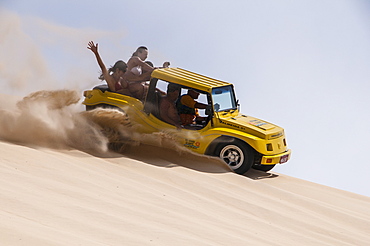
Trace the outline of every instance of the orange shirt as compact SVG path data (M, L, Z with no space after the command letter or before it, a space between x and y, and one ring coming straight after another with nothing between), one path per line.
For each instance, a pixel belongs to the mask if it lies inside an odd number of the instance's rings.
M190 108L194 108L195 110L196 117L197 115L198 117L198 112L197 108L195 108L195 104L197 103L191 96L186 94L181 97L181 104L182 104Z

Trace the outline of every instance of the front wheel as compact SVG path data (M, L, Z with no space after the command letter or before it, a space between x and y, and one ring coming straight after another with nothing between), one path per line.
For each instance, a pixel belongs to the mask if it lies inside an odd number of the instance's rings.
M232 143L222 144L220 145L217 150L217 154L235 173L242 174L246 173L252 166L254 162L254 152L252 148L245 144L239 141L236 141Z

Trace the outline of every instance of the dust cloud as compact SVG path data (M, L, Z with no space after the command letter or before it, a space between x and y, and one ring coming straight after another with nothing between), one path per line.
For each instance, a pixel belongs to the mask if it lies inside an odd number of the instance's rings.
M84 57L82 51L87 52L86 56L90 57L86 50L85 42L91 38L104 33L93 34L95 30L80 30L63 27L32 17L24 18L13 12L0 7L0 30L1 34L0 39L0 83L2 87L2 93L0 97L0 139L11 142L37 146L41 146L53 148L73 148L96 151L106 151L109 139L104 135L101 126L88 119L88 114L81 114L80 92L81 88L95 82L83 82L96 75L86 76L87 70L80 66L79 71L65 72L66 69L54 65L46 55L50 54L65 53L70 55L69 60L81 61ZM42 50L52 44L55 48L53 52ZM66 35L71 32L79 35ZM57 67L59 75L54 71ZM61 89L66 87L74 90ZM80 54L75 50L80 49ZM91 58L91 63L96 62ZM76 54L80 57L72 56ZM68 87L68 83L73 85ZM97 114L93 112L89 114Z
M42 54L41 49L30 36L25 33L24 29L24 23L18 15L0 8L0 33L2 34L0 38L0 82L2 86L2 92L9 94L18 94L24 92L28 93L34 90L45 89L49 89L56 84L55 80L51 74L47 64Z
M170 133L160 132L149 134L144 134L136 132L134 127L135 123L130 121L130 118L121 110L104 108L106 109L99 108L89 111L81 111L80 93L72 90L62 90L48 91L45 90L32 93L20 100L16 101L14 97L6 95L2 95L0 102L0 140L31 146L36 146L59 149L77 149L91 153L102 153L112 150L123 154L129 146L150 145L154 145L166 149L171 149L179 153L186 153L191 152L178 144Z
M75 91L61 90L59 91L41 91L35 92L25 97L14 105L6 104L2 104L0 111L0 139L11 142L34 146L38 146L54 148L66 148L70 147L84 150L105 151L107 140L93 123L87 121L78 111L77 103L80 101L79 93ZM7 96L2 94L2 101L6 100Z
M0 140L31 146L38 146L52 148L72 148L94 153L106 152L111 149L117 152L124 153L128 146L153 145L166 149L171 149L178 153L189 153L190 151L181 146L175 141L170 133L141 134L136 132L129 121L127 115L121 111L112 109L100 109L84 112L80 101L83 89L90 88L98 82L96 78L98 74L90 72L92 68L98 68L95 59L86 48L87 41L103 37L122 49L120 53L124 54L125 48L115 42L124 36L124 33L115 33L98 30L87 30L70 28L32 17L24 18L13 12L0 8L0 33L0 83L2 87L0 98ZM61 61L57 59L69 61L67 65L60 66ZM116 53L107 56L116 57Z
M89 88L98 83L99 69L93 54L86 47L89 40L96 40L104 44L116 47L113 52L110 49L104 50L104 59L108 65L122 57L117 57L117 53L123 54L127 53L128 48L121 46L118 40L122 40L125 35L125 32L116 32L92 29L88 28L74 28L61 25L33 16L22 16L9 10L0 7L0 83L3 94L24 96L34 91L47 90L60 90L64 89L83 90Z

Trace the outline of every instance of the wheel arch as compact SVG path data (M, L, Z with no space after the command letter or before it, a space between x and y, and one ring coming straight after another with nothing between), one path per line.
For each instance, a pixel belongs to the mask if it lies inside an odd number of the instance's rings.
M250 148L257 154L258 152L249 144L245 141L239 138L232 136L220 136L212 141L211 143L207 148L205 152L206 155L215 156L217 151L218 146L223 143L229 143L231 144L239 141L240 142L244 144Z
M97 103L99 104L91 105L86 105L86 111L92 110L96 108L101 108L116 109L120 111L125 112L122 108L118 106L105 103Z

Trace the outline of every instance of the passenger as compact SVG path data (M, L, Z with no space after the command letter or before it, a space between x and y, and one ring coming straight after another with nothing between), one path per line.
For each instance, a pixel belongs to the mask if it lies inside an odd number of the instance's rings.
M175 103L178 98L180 94L181 86L176 84L169 83L167 87L167 95L161 99L159 107L159 111L161 119L166 122L177 127L179 129L183 128L182 127L179 115L178 114Z
M142 88L137 85L130 89L137 95L140 95L140 100L145 101L146 96L149 88L149 84L146 80L145 82L141 82L141 84ZM154 67L154 64L150 61L145 61L145 63L152 67ZM136 91L133 90L136 88Z
M170 66L170 62L164 62L163 64L163 68L168 68Z
M99 66L100 66L102 73L100 77L99 78L106 81L109 89L113 92L116 92L128 95L131 95L128 88L128 82L123 79L123 77L127 69L127 65L124 61L120 60L115 63L113 67L107 69L100 56L98 50L98 44L95 45L93 41L90 41L87 48L91 50L95 55Z
M142 84L144 87L144 98L147 94L147 92L149 88L149 84L147 80L146 82L142 82ZM166 93L157 88L156 87L156 91L157 91L162 95L166 95ZM146 61L144 62L153 67L154 67L154 64L150 61ZM168 67L170 63L169 62L165 62L164 64L168 64Z
M131 94L135 97L142 101L145 99L146 91L142 82L149 81L151 77L151 74L155 68L151 62L145 62L148 55L148 49L144 46L140 46L133 54L131 58L128 60L127 65L128 67L124 77L129 83L129 89ZM164 66L168 67L170 63L165 61Z
M206 109L207 105L196 101L194 100L198 99L200 93L194 90L190 89L189 88L188 92L180 97L176 104L177 108L181 121L182 125L184 126L197 123L195 122L207 119L204 117L200 117L198 113L198 108L201 109Z
M132 55L130 59L128 60L127 65L128 66L127 70L125 74L125 78L130 82L142 82L150 80L150 77L152 72L155 68L146 63L145 62L146 59L148 55L148 49L144 46L140 46Z
M140 46L133 54L131 58L127 62L128 67L124 77L125 80L128 81L129 85L128 87L131 94L136 98L140 100L144 100L145 92L144 86L140 83L150 80L151 73L154 69L154 67L147 63L145 61L148 55L148 51L146 47Z
M154 68L154 64L150 61L145 61L145 63Z

